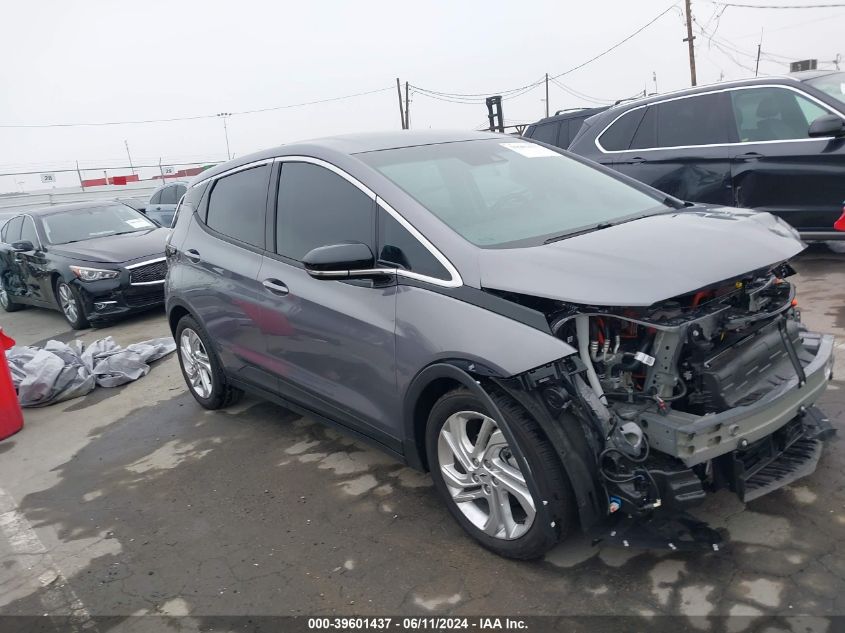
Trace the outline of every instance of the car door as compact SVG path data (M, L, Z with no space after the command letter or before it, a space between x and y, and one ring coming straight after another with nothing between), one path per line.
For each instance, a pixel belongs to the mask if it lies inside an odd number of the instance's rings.
M210 184L179 248L179 271L181 282L187 289L184 298L210 337L227 373L262 388L275 392L277 381L264 356L263 314L260 308L266 292L257 280L265 244L265 229L269 178L272 166L268 163L219 177Z
M313 279L300 263L305 254L316 247L345 242L362 242L375 251L375 201L344 173L326 164L287 159L279 165L275 220L270 230L275 245L274 252L265 256L259 276L264 286L262 306L266 315L265 324L266 355L273 360L282 396L377 439L389 447L399 450L401 416L396 386L395 349L395 307L397 287L395 276L386 276L384 280L334 281Z
M19 242L28 242L33 245L33 249L16 253L16 258L21 277L26 288L26 296L32 304L52 306L56 303L52 285L52 274L47 257L37 230L35 222L31 216L23 216Z
M671 99L641 107L641 114L633 116L628 129L634 129L628 149L614 152L612 166L619 171L683 200L715 204L732 205L731 171L732 145L737 139L736 129L731 114L729 96L721 91Z
M14 301L22 303L31 303L28 291L20 254L12 248L12 244L20 241L21 231L23 224L24 216L21 215L13 218L7 222L3 228L2 243L0 243L0 281L10 297L14 297Z
M735 205L770 212L781 217L801 231L831 231L834 222L839 218L845 197L845 138L809 138L808 133L809 125L818 117L828 114L839 114L812 96L787 86L762 86L731 90L731 97L734 115L741 139L732 162L732 179Z

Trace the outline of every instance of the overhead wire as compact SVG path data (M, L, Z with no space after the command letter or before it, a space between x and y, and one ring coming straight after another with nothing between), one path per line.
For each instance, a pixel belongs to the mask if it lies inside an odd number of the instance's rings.
M0 124L0 128L56 128L79 127L92 127L126 125L186 121L218 118L219 114L207 114L203 115L120 121L60 123L38 124ZM337 101L378 93L394 89L393 85L382 88L339 96L303 102L249 110L227 112L225 116L236 116L301 107Z
M531 91L543 84L545 80L545 76L535 81L516 88L500 91L477 93L455 93L435 90L410 84L411 89L416 93L435 99L457 103L477 104L483 102L489 95L497 95L502 96L503 100L512 99ZM672 10L677 8L680 3L676 1L649 21L621 40L590 58L560 73L549 76L549 80L553 81L578 70L603 57L621 46L646 29Z

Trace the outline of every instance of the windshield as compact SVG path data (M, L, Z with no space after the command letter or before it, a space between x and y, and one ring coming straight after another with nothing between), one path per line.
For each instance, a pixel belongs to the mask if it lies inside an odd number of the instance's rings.
M840 72L806 80L806 83L822 91L836 99L845 106L845 72Z
M656 199L596 169L540 145L504 137L500 140L469 141L403 148L359 154L359 158L376 169L401 188L467 240L480 247L496 247L528 245L613 221L668 209Z
M113 235L149 230L157 228L155 224L136 211L122 204L75 209L41 217L43 226L49 244L62 244Z

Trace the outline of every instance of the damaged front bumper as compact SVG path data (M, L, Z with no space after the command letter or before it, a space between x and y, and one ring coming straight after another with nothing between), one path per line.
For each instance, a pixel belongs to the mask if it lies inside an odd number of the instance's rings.
M736 407L718 414L698 415L672 410L665 415L657 413L643 413L640 422L646 430L651 447L662 453L678 458L689 468L738 450L745 450L754 443L771 435L798 417L815 403L832 377L834 340L831 335L802 332L801 338L804 349L813 355L811 360L803 366L803 377L797 374L788 378L753 404Z

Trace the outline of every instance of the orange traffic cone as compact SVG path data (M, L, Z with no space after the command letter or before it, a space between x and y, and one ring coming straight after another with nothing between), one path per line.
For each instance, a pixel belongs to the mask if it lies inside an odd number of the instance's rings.
M0 327L0 441L20 431L23 425L23 416L13 383L10 370L5 355L6 350L15 345L15 341L3 333Z

